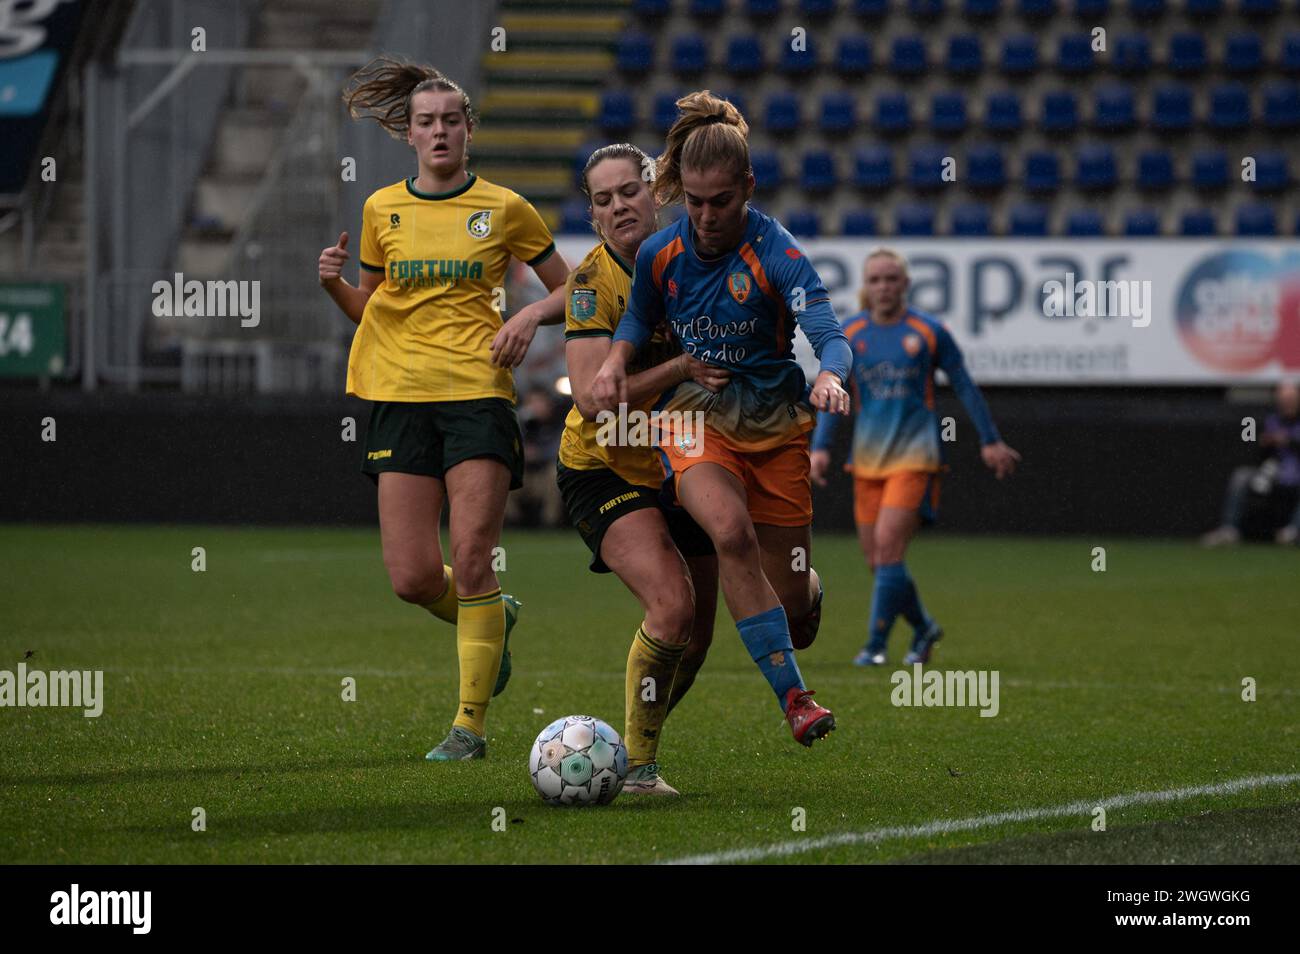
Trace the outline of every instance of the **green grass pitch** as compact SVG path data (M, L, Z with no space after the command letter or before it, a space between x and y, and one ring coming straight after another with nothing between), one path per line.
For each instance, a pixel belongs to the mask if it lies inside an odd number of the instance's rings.
M758 861L1293 861L1300 850L1300 784L1289 782L1168 800L1152 797L1111 806L1105 832L1092 831L1092 813L1042 813L943 832L933 823L1300 772L1300 552L1259 546L1212 553L1175 541L921 537L908 560L928 607L947 629L932 666L1000 672L1000 713L983 719L974 708L894 708L890 680L906 648L906 625L895 629L885 670L858 671L849 662L863 638L871 582L851 536L819 536L812 556L828 591L820 638L799 660L808 682L836 713L840 729L809 751L793 743L771 695L721 609L711 657L690 695L666 724L660 754L665 777L685 794L675 801L621 797L607 808L580 811L545 807L527 779L527 752L536 733L556 716L585 711L622 728L624 660L640 614L618 580L587 573L585 551L574 533L506 534L503 586L526 604L514 639L515 679L489 711L487 761L433 766L422 755L444 735L456 705L453 630L390 594L375 530L319 530L0 526L0 669L32 668L105 670L103 715L95 720L68 708L0 708L0 861L29 863L652 862L746 850ZM191 549L206 550L206 572L191 571ZM356 679L356 702L342 701L341 680ZM1245 677L1257 680L1257 702L1241 699ZM1106 572L1092 571L1095 546L1105 547ZM207 831L192 831L194 808L204 809ZM831 836L875 832L855 841Z

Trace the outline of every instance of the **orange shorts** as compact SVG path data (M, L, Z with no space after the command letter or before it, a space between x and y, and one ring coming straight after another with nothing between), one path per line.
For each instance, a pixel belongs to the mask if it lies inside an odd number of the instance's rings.
M925 471L899 471L882 478L854 477L854 516L857 524L875 524L881 506L919 511L924 522L932 522L937 516L941 478L939 474Z
M704 462L722 466L737 478L745 488L750 516L754 523L793 527L809 525L812 518L809 442L809 435L805 433L780 446L762 452L742 452L710 431L705 433L699 453L690 457L673 443L660 446L661 459L667 475L672 477L675 492L682 473Z

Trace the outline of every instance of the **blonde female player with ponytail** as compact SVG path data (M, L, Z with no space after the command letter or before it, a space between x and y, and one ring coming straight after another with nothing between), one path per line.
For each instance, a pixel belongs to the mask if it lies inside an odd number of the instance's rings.
M322 286L348 318L357 324L348 364L347 393L373 402L362 470L376 480L383 556L396 596L456 625L460 679L459 700L450 733L425 757L436 762L482 758L486 751L485 715L490 697L502 691L511 671L506 638L517 616L518 604L502 594L491 561L501 535L507 492L521 485L522 455L512 371L525 354L542 313L526 307L504 325L494 302L512 256L530 265L549 290L563 285L568 269L543 221L525 198L467 171L467 152L477 120L468 97L458 85L432 68L381 57L354 75L343 95L353 118L370 118L415 149L417 174L374 192L365 203L359 248L360 284L352 287L340 274L347 255L348 233L320 254L319 275ZM445 566L438 534L443 502L450 503L451 566Z

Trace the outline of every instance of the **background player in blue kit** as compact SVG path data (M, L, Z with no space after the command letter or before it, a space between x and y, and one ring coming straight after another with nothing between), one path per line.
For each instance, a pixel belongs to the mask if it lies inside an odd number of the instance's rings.
M868 642L854 660L857 665L884 665L887 638L899 613L913 626L914 636L905 664L926 663L943 630L925 611L904 562L907 546L921 523L936 519L941 471L946 469L934 396L934 370L942 369L975 424L980 439L982 459L1000 479L1012 473L1021 456L1001 440L982 395L966 371L960 350L940 321L907 306L909 280L906 259L890 249L877 248L865 260L860 302L863 310L845 322L844 329L853 353L852 385L855 390L856 419L849 470L854 474L854 513L861 547L875 576ZM811 475L818 486L825 486L836 416L821 414L812 440Z

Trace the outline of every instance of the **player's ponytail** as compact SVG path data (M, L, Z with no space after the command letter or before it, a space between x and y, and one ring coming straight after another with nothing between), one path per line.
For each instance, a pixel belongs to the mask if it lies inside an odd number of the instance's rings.
M377 122L395 138L405 142L410 125L412 97L417 93L432 90L459 94L467 125L472 131L478 120L468 96L460 86L435 68L381 55L353 74L343 92L343 98L353 119L369 118Z
M700 170L720 168L733 171L737 179L752 171L747 137L748 126L740 111L732 104L704 90L692 93L675 102L681 114L667 133L664 153L658 157L654 190L659 206L666 206L681 200L683 193L681 174L683 168Z

